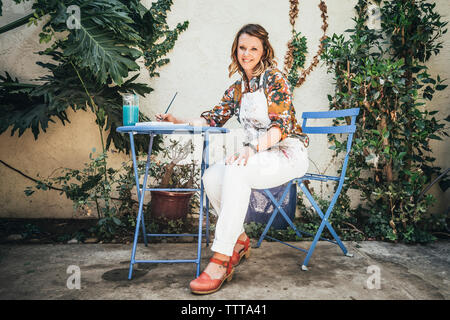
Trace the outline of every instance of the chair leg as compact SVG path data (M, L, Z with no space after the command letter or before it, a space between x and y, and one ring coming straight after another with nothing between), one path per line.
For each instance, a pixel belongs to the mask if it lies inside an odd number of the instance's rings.
M320 237L322 232L325 225L325 221L323 219L317 232L309 249L306 257L303 262L302 266L302 270L306 271L308 270L307 265L314 251L316 245Z
M280 200L276 202L276 200L272 194L266 189L265 191L268 196L280 212L283 217L289 225L295 232L298 237L301 238L302 236L292 221L283 209L281 204L282 204L287 194L287 192L290 188L292 181L287 187Z
M297 236L302 237L302 236L284 211L281 205L283 202L293 182L294 181L290 181L290 182L283 193L279 201L276 201L276 200L268 189L264 190L272 202L275 207L274 211L271 216L268 222L255 247L255 248L259 248L261 244L272 224L275 218L278 213L279 210L283 216L288 223L291 227L296 232Z
M322 211L315 201L312 196L306 188L303 183L300 183L300 187L307 197L309 201L316 211L332 235L338 245L341 249L343 251L344 255L347 255L347 250L345 246L342 242L332 226L331 225L328 220L334 206L334 202L331 203L327 210L325 216Z
M259 248L269 229L272 224L274 219L278 212L278 208L275 208L275 210L272 214L272 215L269 220L266 226L257 243L255 247L255 248Z
M302 250L307 252L306 258L305 258L301 267L305 271L309 270L307 266L318 242L325 227L329 230L335 241L336 242L330 241L339 246L345 255L350 257L354 255L349 253L332 226L331 225L328 220L336 201L337 196L334 197L325 214L324 214L302 182L300 183L300 187L322 220L318 230L314 236L313 241L310 247L307 251L302 249ZM301 233L297 229L291 220L281 206L281 204L287 193L290 184L279 201L276 200L269 190L264 190L275 206L275 209L270 218L256 246L257 249L260 246L275 218L279 211L292 229L296 232L297 236L302 237ZM331 240L326 239L327 241Z

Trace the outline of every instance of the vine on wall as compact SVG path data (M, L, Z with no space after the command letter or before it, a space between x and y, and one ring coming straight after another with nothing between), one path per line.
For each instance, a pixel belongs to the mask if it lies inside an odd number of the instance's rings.
M446 31L447 22L440 21L441 17L435 9L436 4L423 0L375 1L380 5L381 17L381 30L371 29L367 26L368 0L359 0L355 8L357 14L355 27L346 31L348 36L334 34L325 41L325 48L322 56L335 80L335 93L328 96L330 108L336 110L357 107L361 108L347 172L347 180L337 206L347 208L366 237L384 240L408 242L427 242L435 239L433 232L446 229L447 211L430 215L430 209L436 198L429 194L425 195L423 191L432 181L434 176L442 175L441 169L434 164L435 158L430 144L432 140L442 140L442 136L448 136L443 120L449 121L449 117L440 119L431 102L434 93L447 87L439 76L431 76L425 63L433 54L438 55L443 44L438 40ZM362 202L356 210L350 210L347 192L350 188L359 190ZM337 135L331 135L329 139L337 153L345 152L346 148ZM441 186L444 193L449 184L443 179Z
M334 95L328 95L330 109L361 108L356 134L347 172L347 180L330 221L346 241L372 239L408 242L427 242L436 239L436 235L448 236L448 211L430 214L429 210L434 202L434 196L425 193L437 180L444 193L450 184L447 177L449 169L441 169L433 164L435 160L430 144L431 140L442 140L441 136L448 136L443 121L450 121L450 117L438 119L436 110L428 110L432 107L426 100L431 101L435 92L447 88L440 76L431 77L425 63L433 54L437 55L443 46L439 39L447 30L435 8L436 4L426 0L412 0L390 1L374 0L381 8L381 30L368 28L369 0L358 0L355 9L357 16L353 19L356 23L354 28L345 31L348 36L333 34L332 38L325 35L328 25L326 21L327 8L324 1L320 1L324 33L318 51L309 67L298 72L303 67L306 51L306 39L295 31L295 21L299 13L298 0L290 0L289 20L292 26L292 38L288 43L284 72L293 88L301 86L321 58L335 76L336 86ZM299 197L302 217L298 222L299 226L307 229L316 222L316 215L307 208ZM338 135L330 135L329 140L337 156L346 151L346 145L342 143ZM355 189L360 191L362 201L356 210L351 208L348 189ZM328 207L325 200L322 207Z
M290 0L289 20L292 27L292 39L287 43L288 49L285 55L284 63L284 72L293 88L301 86L305 81L308 75L312 72L319 62L319 58L323 51L324 46L323 41L327 38L326 33L328 27L327 18L327 7L324 1L321 0L318 6L321 12L322 24L321 29L323 30L323 34L320 40L319 48L312 60L311 64L305 69L303 69L306 58L307 49L306 44L306 38L301 36L301 32L296 32L295 27L295 23L299 13L298 4L299 6L299 0ZM299 69L302 70L299 75Z

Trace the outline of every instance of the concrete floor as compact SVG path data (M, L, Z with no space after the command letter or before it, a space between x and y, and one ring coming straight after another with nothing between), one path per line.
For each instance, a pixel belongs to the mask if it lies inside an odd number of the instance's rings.
M227 300L265 300L356 299L376 300L381 299L415 299L424 300L433 299L448 300L450 296L450 241L440 241L426 245L409 245L380 242L344 242L353 257L345 257L337 246L328 242L319 242L309 264L309 271L302 271L300 265L305 257L304 253L275 242L263 242L259 249L252 249L250 260L245 260L238 266L231 282L225 283L221 290L211 295L201 296L190 294L189 283L195 275L195 263L174 264L136 264L132 280L127 280L131 246L123 244L5 245L0 245L0 299L97 299L208 300L212 299ZM195 259L196 245L192 243L162 243L145 246L138 244L137 259ZM75 284L73 273L67 273L69 266L79 267L80 288L69 289L66 283ZM211 251L203 245L202 270L211 255ZM294 244L306 248L311 242L298 242Z

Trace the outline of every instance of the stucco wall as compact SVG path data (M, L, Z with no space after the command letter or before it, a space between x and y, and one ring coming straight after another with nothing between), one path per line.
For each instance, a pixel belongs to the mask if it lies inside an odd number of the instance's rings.
M281 70L291 29L288 18L289 1L255 0L238 1L232 0L213 1L209 0L175 0L168 19L169 24L173 27L179 22L189 20L189 27L179 38L174 48L167 57L172 61L160 70L160 78L149 79L147 70L142 70L139 80L150 84L155 91L141 99L141 108L149 117L165 110L174 93L179 92L171 108L171 112L184 116L198 115L219 101L224 91L236 78L229 79L227 68L230 62L230 50L234 35L243 24L258 23L266 27ZM50 175L57 167L81 168L88 159L91 148L101 149L98 130L91 113L80 111L76 113L70 111L68 115L71 123L64 126L59 123L51 124L48 130L35 141L30 131L21 137L11 136L9 130L0 137L1 160L33 177ZM0 164L0 217L59 218L69 218L74 216L72 203L55 191L37 192L29 198L25 196L23 190L34 183ZM34 53L46 47L38 42L39 28L23 26L0 36L0 72L6 71L25 82L42 75L43 69L34 63L42 58ZM325 66L320 63L303 84L294 91L294 103L299 120L303 111L328 110L327 94L331 94L334 89L331 74L327 74ZM306 63L307 67L316 53L322 34L319 1L301 0L296 29L307 37L309 54ZM356 0L328 0L328 34L341 33L355 24L351 19L355 15L353 10ZM328 163L331 156L326 140L313 137L309 152L312 170L317 166L319 172L333 174L336 168ZM428 64L431 74L450 79L450 31L442 39L445 44L439 56L431 58ZM4 2L4 14L0 19L0 26L29 13L29 3L17 7L9 0ZM446 168L450 166L449 139L441 142L433 142L433 155L437 158L436 165ZM436 93L432 103L434 109L440 110L441 119L449 114L450 89ZM224 142L222 138L213 139L213 149L212 160L217 160L223 156L222 143L232 150L234 141L232 133ZM444 195L436 185L431 191L439 200L434 210L442 210L448 206L449 191ZM445 20L449 20L450 8L447 0L437 0L437 10ZM110 153L111 166L119 168L121 161L126 161L130 158L124 154ZM232 129L238 129L238 123L231 119L226 126ZM150 6L151 1L143 1L143 5Z

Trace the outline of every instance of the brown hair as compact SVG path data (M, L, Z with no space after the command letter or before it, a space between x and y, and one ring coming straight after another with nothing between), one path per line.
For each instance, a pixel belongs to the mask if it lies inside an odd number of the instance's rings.
M263 47L264 52L261 58L260 62L253 72L253 76L258 76L264 72L268 67L275 67L277 64L274 58L274 51L269 41L268 36L268 32L261 26L257 24L247 24L240 29L236 35L232 45L231 53L231 57L232 61L228 68L230 77L237 72L242 76L245 74L243 69L239 63L237 57L237 50L239 38L242 34L247 34L256 37L262 41Z

